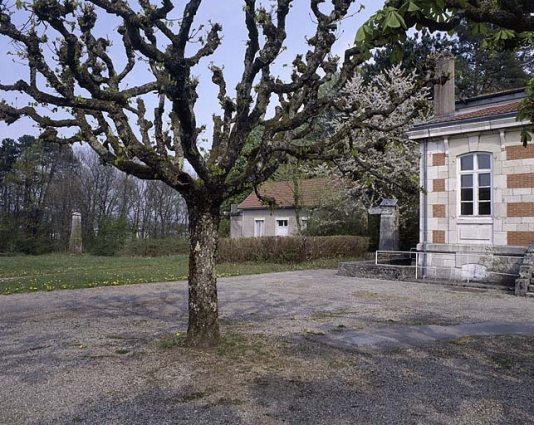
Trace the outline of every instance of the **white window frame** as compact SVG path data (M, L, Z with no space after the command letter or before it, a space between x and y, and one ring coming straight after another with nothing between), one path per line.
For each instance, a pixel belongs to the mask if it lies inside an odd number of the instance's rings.
M289 217L276 217L275 220L275 235L278 236L289 236ZM287 233L285 234L280 234L280 231L279 231L281 227L287 227ZM279 226L279 221L287 221L287 226Z
M254 237L261 237L265 235L265 218L263 217L255 217L254 220ZM262 228L262 235L258 234L258 230L257 223L260 222L262 223L261 230Z
M493 203L494 199L493 180L493 154L489 152L480 151L482 152L471 152L457 157L458 181L457 187L458 191L458 218L492 218L494 209ZM479 198L479 174L490 174L489 193L490 200L489 198L490 214L479 214L479 203L481 202ZM466 175L472 175L472 181L473 199L470 201L473 205L473 214L467 215L462 215L462 203L467 203L466 201L462 202L462 176ZM472 155L473 159L473 170L461 170L461 159ZM489 168L479 168L478 163L478 156L480 154L489 156L490 161ZM481 186L485 188L489 186Z

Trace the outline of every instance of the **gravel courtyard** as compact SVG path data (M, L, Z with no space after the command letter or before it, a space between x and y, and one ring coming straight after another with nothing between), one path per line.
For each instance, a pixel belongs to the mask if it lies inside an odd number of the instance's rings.
M491 322L534 324L534 301L499 292L467 289L426 284L340 277L332 269L225 278L219 280L220 313L224 339L219 348L207 350L184 349L179 343L187 328L186 283L182 282L21 294L0 297L0 424L329 424L534 424L534 338L525 335L473 336L421 346L400 347L371 353L324 343L328 337L361 330L384 329L390 331L405 325L448 325Z

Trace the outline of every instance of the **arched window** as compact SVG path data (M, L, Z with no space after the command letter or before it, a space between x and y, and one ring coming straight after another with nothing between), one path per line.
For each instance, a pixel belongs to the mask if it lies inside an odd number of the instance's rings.
M474 153L461 156L460 159L460 216L490 216L492 213L492 184L491 153Z

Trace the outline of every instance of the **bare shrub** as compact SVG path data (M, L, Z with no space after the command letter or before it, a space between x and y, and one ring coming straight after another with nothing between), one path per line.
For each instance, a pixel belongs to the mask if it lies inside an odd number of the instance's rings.
M367 251L370 238L355 236L327 236L325 237L266 237L256 238L220 239L218 251L218 261L225 262L266 261L284 263L299 263L304 261L325 258L362 257Z

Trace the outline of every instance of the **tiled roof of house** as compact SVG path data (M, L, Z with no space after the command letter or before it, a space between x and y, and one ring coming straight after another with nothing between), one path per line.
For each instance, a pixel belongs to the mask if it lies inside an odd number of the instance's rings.
M259 193L264 196L274 198L279 207L294 207L294 185L292 181L280 181L278 182L265 182L259 189ZM313 206L318 205L322 195L324 195L332 184L331 181L325 178L317 178L315 179L301 180L299 186L299 190L302 197L300 202L304 206ZM254 191L238 206L242 209L267 208L257 197Z
M518 111L520 102L512 102L512 103L481 109L474 111L465 113L461 113L445 117L441 117L433 119L425 124L432 124L450 122L471 119L476 119L483 118L510 113L515 113Z

